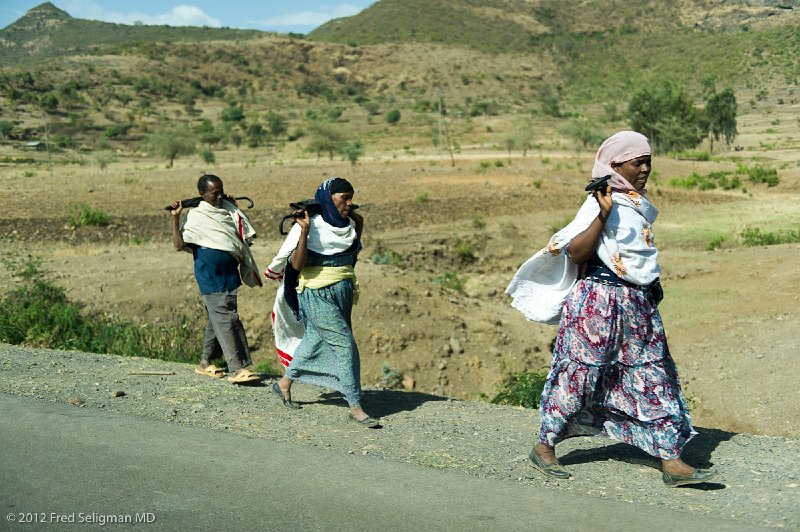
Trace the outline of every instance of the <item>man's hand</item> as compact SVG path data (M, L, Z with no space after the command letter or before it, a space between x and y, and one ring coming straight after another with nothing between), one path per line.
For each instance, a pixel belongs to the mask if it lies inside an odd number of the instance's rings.
M178 218L179 218L181 213L182 213L183 208L180 200L174 202L170 205L171 209L170 213L173 217Z

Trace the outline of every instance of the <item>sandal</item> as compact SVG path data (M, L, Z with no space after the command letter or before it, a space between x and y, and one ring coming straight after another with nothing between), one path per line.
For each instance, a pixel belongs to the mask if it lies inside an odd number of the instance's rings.
M294 402L290 399L286 399L278 383L279 382L275 382L271 388L272 392L280 397L284 406L288 408L295 409L301 409L302 407Z
M210 364L203 368L197 366L194 371L196 374L203 375L219 379L223 378L225 374L224 370L212 364Z
M246 384L261 381L261 375L257 374L245 369L243 369L226 379L231 383L238 384Z

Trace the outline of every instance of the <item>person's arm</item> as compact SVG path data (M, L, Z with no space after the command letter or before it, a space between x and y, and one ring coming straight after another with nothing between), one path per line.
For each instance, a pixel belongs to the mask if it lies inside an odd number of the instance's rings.
M300 273L305 265L307 257L307 240L310 222L308 212L303 210L303 218L296 218L296 223L300 226L301 230L297 246L291 256L291 267Z
M592 258L596 251L598 241L612 208L613 204L611 187L606 187L605 191L598 190L593 192L593 195L597 201L600 208L600 212L587 229L573 238L569 245L569 256L573 263L580 264L587 261Z
M184 241L180 229L180 217L183 208L180 201L172 202L171 208L172 236L173 243L176 251L190 251Z

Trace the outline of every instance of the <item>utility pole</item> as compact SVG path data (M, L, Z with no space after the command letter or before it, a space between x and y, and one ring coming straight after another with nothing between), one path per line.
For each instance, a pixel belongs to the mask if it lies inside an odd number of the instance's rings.
M455 163L451 142L448 124L444 117L441 88L437 87L438 104L439 112L439 142L441 147L442 137L441 139L442 131L442 125L444 125L445 134L447 143L446 146L451 158L451 166L454 167Z

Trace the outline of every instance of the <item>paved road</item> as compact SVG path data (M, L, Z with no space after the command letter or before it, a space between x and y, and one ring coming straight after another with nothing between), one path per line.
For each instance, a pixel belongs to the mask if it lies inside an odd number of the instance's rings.
M3 513L0 530L128 529L151 530L195 530L378 531L534 530L538 531L655 530L757 530L740 523L686 515L676 512L471 476L336 451L289 445L233 434L104 413L100 411L0 394L0 501ZM115 521L139 518L140 524L112 525ZM39 522L34 524L20 523L20 518Z

